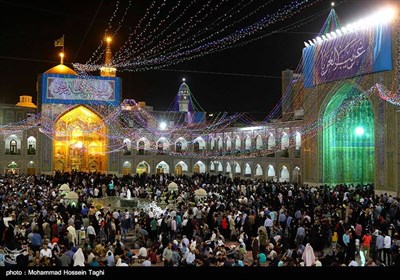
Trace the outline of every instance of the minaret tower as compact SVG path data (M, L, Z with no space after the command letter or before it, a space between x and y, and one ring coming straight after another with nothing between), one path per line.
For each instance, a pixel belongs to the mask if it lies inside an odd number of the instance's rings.
M183 80L182 84L180 86L178 94L178 106L179 112L189 112L190 95L190 91L189 87L185 82L185 78L181 79Z
M111 51L111 47L110 47L112 39L111 37L107 37L106 39L107 47L106 45L105 59L104 66L100 68L100 75L104 77L115 77L116 75L116 68L111 65L112 54Z

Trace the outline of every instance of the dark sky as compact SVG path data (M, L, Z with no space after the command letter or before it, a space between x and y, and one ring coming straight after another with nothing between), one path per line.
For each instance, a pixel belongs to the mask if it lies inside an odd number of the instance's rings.
M123 80L122 98L132 98L138 101L145 101L156 110L164 110L170 107L178 90L181 81L184 76L194 96L205 111L254 112L269 112L275 105L281 96L281 71L287 68L294 69L299 65L304 41L315 37L323 25L329 13L331 1L308 0L315 5L300 11L294 16L273 24L250 37L257 40L244 45L209 54L157 70L135 71L123 71L117 73ZM54 48L54 41L65 34L65 63L72 68L71 62L86 63L95 51L103 37L109 21L114 13L116 0L73 0L41 1L0 0L1 21L0 38L0 103L17 103L19 95L26 94L36 96L36 81L37 75L58 64L60 48ZM335 9L342 24L345 25L367 15L387 2L383 0L358 0L354 1L336 1ZM129 28L134 28L152 1L144 1L134 0L119 33L113 40L112 51L116 52L126 39ZM246 27L267 15L271 14L292 1L276 0L251 17L237 25L235 29ZM118 13L114 19L118 22L129 1L120 1ZM197 0L198 8L210 1L210 7L215 7L221 0ZM253 6L248 8L254 10L269 1L266 0L253 0ZM286 32L275 32L281 28L286 28L292 24L294 28ZM235 4L235 0L226 0L225 9ZM294 27L307 17L310 22L298 27ZM161 4L162 0L155 0L156 5ZM168 4L179 1L167 0Z

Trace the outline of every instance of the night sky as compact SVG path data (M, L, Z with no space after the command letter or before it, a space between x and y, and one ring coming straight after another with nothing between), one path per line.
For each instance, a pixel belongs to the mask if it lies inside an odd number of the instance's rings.
M281 98L281 71L287 69L296 69L300 62L302 49L305 41L316 37L329 13L331 1L308 0L315 5L301 11L292 17L271 25L250 37L257 40L244 45L209 54L160 69L135 72L124 71L117 74L123 81L122 97L143 101L157 110L167 110L171 105L184 76L195 98L205 111L249 112L268 113ZM36 97L36 83L37 75L58 64L60 48L54 47L54 41L65 34L65 64L72 68L71 62L86 63L95 51L103 38L109 21L115 9L116 0L108 0L24 1L14 0L6 1L0 0L1 17L0 42L0 103L18 103L18 95L27 94ZM389 1L378 0L374 1L360 0L356 1L336 1L335 10L343 26L361 17L364 17ZM152 1L144 1L134 0L119 33L113 38L112 51L114 54L122 45L130 28L134 28ZM243 28L293 1L275 0L252 17L239 24ZM296 23L308 18L310 22L286 32L275 32ZM253 0L253 8L265 4L268 0ZM129 1L120 1L119 16ZM196 0L200 8L209 0ZM210 0L210 7L217 5L220 0ZM226 0L226 7L234 4L235 0ZM169 4L177 1L167 0ZM156 5L163 2L156 0Z

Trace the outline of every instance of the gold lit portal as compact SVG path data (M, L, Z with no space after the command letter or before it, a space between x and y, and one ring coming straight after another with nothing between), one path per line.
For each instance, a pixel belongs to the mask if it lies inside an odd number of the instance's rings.
M104 173L107 167L106 164L107 160L106 155L106 128L103 122L99 116L84 106L79 106L61 116L55 124L54 152L53 156L54 170L65 172L74 170L88 172L100 172Z

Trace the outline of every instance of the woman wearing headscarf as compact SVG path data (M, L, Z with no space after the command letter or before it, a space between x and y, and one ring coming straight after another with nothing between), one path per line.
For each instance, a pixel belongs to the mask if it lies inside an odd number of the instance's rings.
M315 263L316 259L314 253L314 251L310 243L307 243L302 255L302 259L304 262L304 266L313 266Z
M83 253L82 248L80 248L74 253L73 258L73 266L80 266L84 267L85 265L85 257Z

